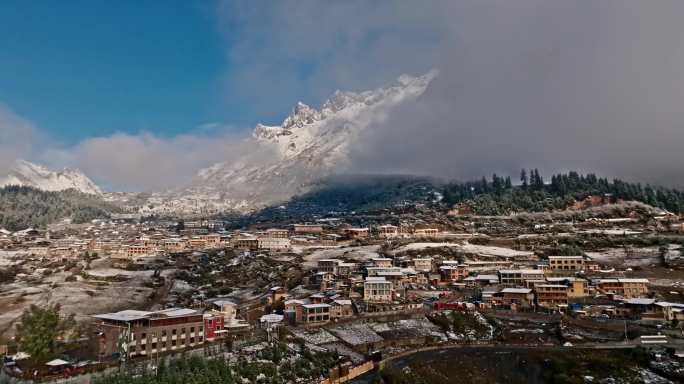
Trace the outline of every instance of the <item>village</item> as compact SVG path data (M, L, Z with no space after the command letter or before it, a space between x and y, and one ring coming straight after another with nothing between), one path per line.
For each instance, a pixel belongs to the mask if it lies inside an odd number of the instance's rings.
M45 230L1 231L0 236L0 308L0 327L5 374L12 377L41 380L107 372L114 368L153 369L164 359L187 353L259 361L272 354L273 345L284 345L288 353L301 357L304 350L336 355L321 371L304 374L312 382L345 382L375 369L378 362L416 350L453 345L489 345L552 348L624 348L653 344L669 346L675 374L682 375L681 359L684 342L684 284L681 219L666 212L648 213L626 206L624 217L591 217L579 222L553 218L479 217L458 206L446 212L423 211L384 222L387 213L324 217L296 223L264 223L241 229L227 229L227 223L218 219L144 221L128 215L77 225L62 223ZM30 305L60 302L62 315L74 314L77 324L62 341L65 351L43 366L29 365L30 356L13 341L16 322Z

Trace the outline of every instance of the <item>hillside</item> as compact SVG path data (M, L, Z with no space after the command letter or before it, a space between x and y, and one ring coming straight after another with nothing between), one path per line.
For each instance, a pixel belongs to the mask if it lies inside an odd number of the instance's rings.
M593 196L605 197L609 202L626 201L636 201L677 214L684 214L684 193L678 190L655 186L627 182L617 179L610 181L592 174L583 175L577 172L553 175L549 183L545 182L537 170L528 172L521 172L521 184L516 186L512 185L510 178L504 178L493 175L491 179L484 178L478 181L459 183L450 183L444 187L444 202L450 205L457 204L475 214L484 215L500 215L518 212L539 212L566 209L572 207L581 208L586 198Z
M82 193L76 190L54 191L45 191L25 186L10 186L0 188L0 228L5 228L12 231L24 229L30 227L43 227L64 218L70 218L76 223L85 222L97 218L107 218L112 213L119 212L119 208L115 205L103 201L99 196Z
M229 218L235 228L254 223L290 221L294 222L310 220L314 218L330 216L336 216L354 211L359 212L376 209L409 206L415 204L428 204L438 202L441 198L440 185L432 179L412 176L386 175L349 175L325 179L314 186L312 191L296 197L281 205L275 205L245 216L233 216Z

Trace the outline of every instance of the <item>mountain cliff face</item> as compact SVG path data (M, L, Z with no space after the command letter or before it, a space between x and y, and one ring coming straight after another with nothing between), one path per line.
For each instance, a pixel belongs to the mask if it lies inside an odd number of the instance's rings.
M350 150L360 133L374 124L383 121L397 106L415 99L425 92L437 73L432 72L418 77L403 75L392 86L358 93L337 91L318 110L300 102L295 107L290 115L278 126L257 125L250 138L243 144L252 151L238 161L229 163L219 163L200 171L190 186L154 197L150 202L156 210L181 211L222 211L229 210L248 211L283 201L311 190L322 180L334 174L343 173L349 164Z
M52 171L42 166L22 160L17 160L6 176L0 176L0 187L11 185L27 186L46 191L60 191L70 189L74 189L83 193L99 195L101 191L98 186L80 171L66 168L60 171Z

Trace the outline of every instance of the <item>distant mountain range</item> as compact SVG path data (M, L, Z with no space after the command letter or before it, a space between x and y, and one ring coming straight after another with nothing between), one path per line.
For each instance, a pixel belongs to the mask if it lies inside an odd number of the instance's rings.
M318 110L300 102L296 104L291 114L278 126L257 125L244 145L255 150L235 162L218 163L200 171L188 186L150 194L104 193L85 175L79 171L68 169L53 171L45 167L22 160L16 162L7 176L0 177L0 187L8 185L28 186L47 191L74 189L84 193L102 195L110 202L138 206L142 214L213 212L248 212L286 201L321 187L330 176L344 174L349 164L351 149L360 134L373 124L385 118L397 106L414 100L424 93L437 73L431 72L417 77L401 75L395 83L385 87L357 93L337 91Z
M65 168L59 171L53 171L43 166L39 165L23 160L17 160L12 166L9 171L5 176L0 176L0 187L12 185L33 187L34 188L46 191L60 191L72 189L88 194L100 195L102 192L98 186L84 174L81 171Z

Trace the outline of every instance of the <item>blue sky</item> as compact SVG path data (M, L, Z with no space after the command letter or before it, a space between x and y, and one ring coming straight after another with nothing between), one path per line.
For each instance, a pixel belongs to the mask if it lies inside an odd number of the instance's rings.
M75 143L87 137L108 135L114 132L128 132L151 131L161 135L175 135L207 122L230 119L233 123L244 123L252 120L241 106L222 102L221 78L226 68L226 45L231 43L218 31L213 2L171 1L167 2L149 1L17 1L4 1L0 6L0 101L56 139L68 144Z

